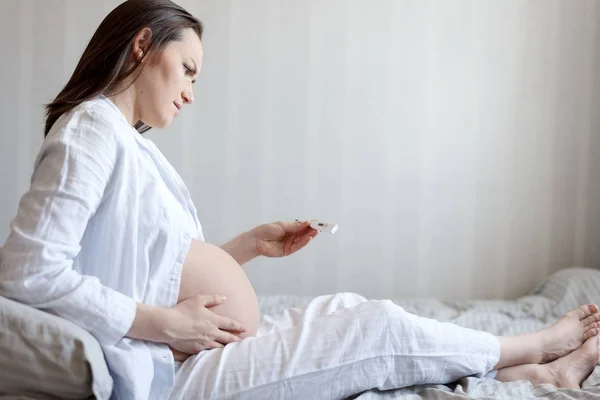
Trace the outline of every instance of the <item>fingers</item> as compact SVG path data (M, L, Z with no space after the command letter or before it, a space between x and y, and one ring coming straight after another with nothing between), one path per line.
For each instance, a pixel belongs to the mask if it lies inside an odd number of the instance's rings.
M207 295L198 295L197 298L199 298L203 305L207 307L214 306L221 304L226 300L226 296L218 294L209 294Z
M224 346L225 345L216 341L212 341L207 343L207 349L219 348L223 348Z
M232 319L224 317L222 317L217 320L217 326L219 329L237 332L243 333L247 331L246 327L240 323Z
M222 304L226 300L226 296L218 294L212 295L199 295L195 296L205 305L204 312L208 312L207 322L216 328L221 329L245 333L248 329L242 324L230 318L224 317L208 309L208 307Z
M241 340L242 339L235 335L228 332L222 331L218 331L216 335L215 336L215 341L217 341L225 345L231 343L236 342L240 342Z
M286 233L296 233L301 232L306 229L310 227L310 221L300 221L296 220L295 222L279 222L278 224L283 228Z
M314 237L315 236L309 235L305 235L307 236L297 237L291 245L291 247L289 253L290 254L300 250L301 249L307 245Z

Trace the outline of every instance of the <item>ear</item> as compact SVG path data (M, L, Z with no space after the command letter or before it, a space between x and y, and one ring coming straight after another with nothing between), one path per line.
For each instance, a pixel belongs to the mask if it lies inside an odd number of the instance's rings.
M136 33L132 41L132 55L134 59L138 61L142 60L145 56L147 52L150 47L152 36L152 32L150 28L146 27Z

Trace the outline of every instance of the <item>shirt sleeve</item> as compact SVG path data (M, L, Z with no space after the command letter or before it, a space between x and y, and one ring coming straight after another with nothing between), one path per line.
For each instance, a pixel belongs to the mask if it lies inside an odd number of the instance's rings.
M35 163L30 187L20 200L16 217L12 220L9 237L0 252L0 295L52 313L74 322L95 336L102 345L114 344L126 335L135 318L136 302L131 298L102 284L97 277L82 275L73 269L73 261L80 250L80 243L89 222L108 191L111 177L120 156L120 147L115 130L108 121L90 110L80 112L68 121L64 129L46 138Z

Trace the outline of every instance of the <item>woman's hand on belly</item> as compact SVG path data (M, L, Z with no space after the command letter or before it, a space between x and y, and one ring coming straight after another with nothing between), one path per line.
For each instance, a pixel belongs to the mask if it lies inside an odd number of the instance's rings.
M201 294L219 293L228 297L226 302L210 308L213 313L230 318L241 323L246 329L245 335L240 335L243 337L256 335L260 317L258 301L254 288L243 270L233 257L220 248L209 243L193 240L182 267L180 287L178 302L183 301L190 297Z
M167 310L164 333L165 337L164 341L174 350L174 356L179 360L183 359L185 354L196 354L204 350L223 347L227 344L233 342L238 342L242 339L232 332L242 333L246 331L246 327L233 319L219 315L209 310L208 307L215 306L223 303L224 299L216 295L195 295L179 303L174 307Z

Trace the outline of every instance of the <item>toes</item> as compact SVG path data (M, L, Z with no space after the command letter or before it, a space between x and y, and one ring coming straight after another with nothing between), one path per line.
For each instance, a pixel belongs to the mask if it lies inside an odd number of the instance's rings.
M584 319L596 313L598 313L599 310L597 305L593 304L589 304L581 306L576 310L577 315L578 315L580 320Z
M599 328L600 330L600 321L595 321L597 322L594 322L590 324L586 327L586 329Z
M595 313L582 320L582 322L584 326L588 326L595 322L600 321L600 313Z
M593 330L600 331L600 322L594 322L586 327L584 332L584 336L585 336L585 332L586 333Z
M600 333L600 328L589 328L584 334L584 341L588 340L588 339L598 335L599 331Z

